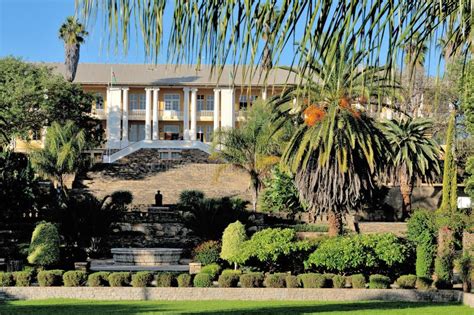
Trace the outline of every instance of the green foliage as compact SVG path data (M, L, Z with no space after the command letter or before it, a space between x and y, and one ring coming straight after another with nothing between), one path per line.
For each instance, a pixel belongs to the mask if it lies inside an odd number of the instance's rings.
M274 274L268 274L266 275L263 283L265 287L270 288L285 288L286 286L286 278L287 274L283 273L276 273Z
M416 288L419 290L428 290L431 288L433 281L430 277L417 277L416 284Z
M285 279L286 287L289 288L299 288L300 286L300 282L298 277L294 275L287 275Z
M31 286L31 285L33 278L33 273L30 271L16 271L18 272L13 272L13 277L15 281L15 286L20 287Z
M215 280L219 274L221 270L221 268L218 264L215 263L201 267L201 273L209 274L210 275L212 280Z
M336 288L345 288L346 282L346 277L341 275L335 275L332 280L333 282L333 287Z
M432 274L434 258L436 251L437 229L436 221L434 213L432 211L421 209L416 209L407 223L408 230L407 235L408 239L414 242L416 246L416 275L420 277L424 276L428 277Z
M402 275L396 280L396 284L400 287L398 288L407 289L414 289L416 286L417 276L415 275Z
M187 210L194 207L198 204L203 201L205 196L203 192L196 190L184 190L180 193L178 203L181 207L182 208Z
M351 276L351 282L352 288L366 288L366 280L364 275L360 274L356 274Z
M240 283L241 287L246 288L253 288L262 287L264 279L264 277L263 273L259 272L253 272L249 273L243 274L240 277Z
M224 273L220 275L218 279L218 286L224 288L237 287L237 286L239 279L239 274L225 273L224 275Z
M59 253L60 240L57 228L54 224L48 222L42 221L35 228L33 232L29 249L28 254L28 263L44 267L52 265L59 261L60 251Z
M136 273L132 275L132 278L131 283L132 287L150 287L152 286L152 282L154 278L154 274L151 272L146 271L142 271Z
M177 281L178 287L192 287L193 281L192 282L192 277L191 275L187 273L182 273L184 274L180 274L177 278Z
M85 271L71 270L73 271L68 271L63 274L63 278L64 286L69 287L78 287L86 285L87 281L87 274Z
M276 262L281 255L289 255L295 247L294 244L296 237L295 231L291 229L272 228L268 228L255 233L250 240L246 241L243 246L242 255L244 255L244 261L248 260L250 257L254 257L263 262Z
M471 138L474 134L474 61L471 60L467 66L465 74L462 97L462 107L466 123L467 128L471 135ZM465 181L466 186L465 190L471 197L474 201L474 155L471 154L466 165L466 171L471 175Z
M14 282L13 274L9 272L0 272L0 287L4 287L13 286Z
M329 283L328 279L324 275L315 273L305 273L307 274L302 274L298 276L304 288L323 288L328 287Z
M244 243L247 239L247 235L245 230L245 226L239 221L229 224L223 233L222 240L222 247L220 255L221 258L231 263L238 264L244 263L246 259L242 255L242 248Z
M222 271L221 274L224 275L224 274L227 275L227 274L236 275L240 276L242 274L242 270L226 269Z
M383 275L375 274L376 275L371 275L369 278L369 288L372 289L389 289L390 287L391 281L389 277Z
M104 287L109 286L109 278L108 280L110 273L108 272L96 272L89 275L88 278L87 284L91 287Z
M469 282L471 279L472 271L474 263L474 258L466 252L454 262L455 263L456 268L459 272L459 274L461 281L465 282Z
M305 264L308 268L312 266L323 269L327 271L341 273L349 273L360 272L368 274L377 272L392 275L403 271L404 265L409 264L412 253L412 249L410 244L390 233L383 234L368 234L331 238L324 241L321 244L309 257Z
M328 232L328 227L327 225L317 224L295 224L297 225L288 226L291 228L295 230L295 232L319 232L323 233Z
M156 275L156 286L159 287L173 287L177 286L177 281L174 274L169 272L161 272Z
M37 280L39 285L43 287L54 286L61 286L63 283L63 278L64 270L42 270L44 271L40 271L37 275Z
M204 265L212 264L213 263L217 263L220 257L221 247L220 241L206 241L200 244L194 248L193 252L194 260Z
M129 286L131 281L131 276L130 272L111 272L108 277L109 285L112 287L120 287Z
M453 274L453 256L449 254L444 255L436 256L434 269L435 271L436 279L434 283L434 286L439 289L452 289L452 284L451 282Z
M213 283L212 282L212 276L206 273L200 273L196 275L195 276L193 281L194 287L212 287Z

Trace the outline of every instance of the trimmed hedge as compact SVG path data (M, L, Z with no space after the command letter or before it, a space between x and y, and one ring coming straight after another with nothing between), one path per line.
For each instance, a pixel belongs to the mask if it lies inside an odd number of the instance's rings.
M415 275L402 275L396 280L396 284L397 284L399 288L404 289L414 289L416 286L417 276Z
M161 272L156 275L156 283L157 287L173 287L177 286L177 283L174 274L167 272Z
M277 273L273 274L267 274L264 281L264 286L268 288L285 288L286 286L286 278L287 274L283 273Z
M229 273L224 273L220 275L218 279L218 286L224 288L237 287L237 286L239 279L239 274L233 273L235 274Z
M336 288L345 288L346 282L346 277L341 275L335 275L332 279L333 287Z
M130 272L112 272L108 277L109 285L112 287L120 287L129 286L131 281L131 276Z
M364 275L360 274L356 274L351 276L351 282L352 288L366 288L366 281Z
M14 286L14 281L13 274L9 272L0 272L0 287Z
M243 273L242 272L241 270L227 269L226 269L221 272L221 275L227 274L231 274L239 276Z
M383 275L377 274L373 275L372 274L369 278L369 288L372 289L389 289L390 287L391 281L389 277Z
M299 275L299 278L304 288L325 288L329 286L327 277L325 275L316 273L305 273L307 274L303 274Z
M63 283L62 279L64 272L64 270L43 270L38 273L37 278L37 279L39 286L43 287L56 286L61 286Z
M200 273L208 274L210 275L212 280L215 280L219 274L221 270L221 268L218 264L214 263L205 266L201 268L201 272Z
M257 272L250 272L252 273L242 274L240 277L240 284L242 288L253 288L262 287L264 279L264 277L263 273Z
M131 285L134 287L148 287L152 286L152 282L154 278L154 274L152 272L142 271L136 273L132 275Z
M13 277L15 281L15 286L21 287L24 286L30 286L32 282L33 278L33 273L30 271L16 271L18 272L13 272Z
M210 274L204 273L200 273L196 275L195 276L193 281L194 287L212 287L213 283L212 282L212 277Z
M300 287L300 282L297 276L293 275L287 275L285 279L287 289L288 288L296 288Z
M94 273L93 273L88 276L88 280L87 282L88 286L95 287L102 287L109 286L109 282L108 278L110 274L109 272L96 272Z
M177 281L178 287L192 287L193 283L192 279L193 280L191 275L186 273L182 273L184 274L180 274L177 278Z
M431 288L433 281L431 278L427 277L417 277L416 284L417 285L415 285L418 290L428 290Z
M84 271L68 271L63 274L63 278L64 286L69 287L75 287L84 286L87 282L87 273Z

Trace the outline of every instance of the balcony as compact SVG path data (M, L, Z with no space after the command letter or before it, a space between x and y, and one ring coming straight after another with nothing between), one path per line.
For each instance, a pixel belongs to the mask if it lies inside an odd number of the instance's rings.
M159 119L162 120L169 120L173 121L182 120L183 118L183 114L181 111L173 110L163 110L159 112Z
M202 110L197 112L197 120L202 121L213 121L214 111L212 110Z
M131 120L145 120L145 116L146 110L144 109L130 109L130 110L128 114L128 119Z

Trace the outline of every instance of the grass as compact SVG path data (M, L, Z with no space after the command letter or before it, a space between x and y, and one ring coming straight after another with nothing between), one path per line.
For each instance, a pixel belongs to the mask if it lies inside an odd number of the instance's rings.
M10 301L0 304L0 314L33 314L37 315L46 314L66 314L70 315L79 314L156 314L245 314L253 313L264 314L343 314L347 315L358 314L444 314L468 315L473 314L473 310L466 306L455 304L419 303L405 302L384 302L380 301L350 302L274 301L150 301L100 301L56 299L52 300L24 301Z

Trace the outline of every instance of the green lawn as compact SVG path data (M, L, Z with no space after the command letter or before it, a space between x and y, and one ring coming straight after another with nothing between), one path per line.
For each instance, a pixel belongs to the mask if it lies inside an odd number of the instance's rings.
M250 313L267 314L329 314L333 315L340 314L427 314L474 315L474 310L466 306L454 304L438 304L371 301L365 302L311 302L277 301L184 301L175 302L153 301L99 301L77 300L57 299L53 300L29 301L13 301L0 304L0 314L96 314L217 314L246 314Z

